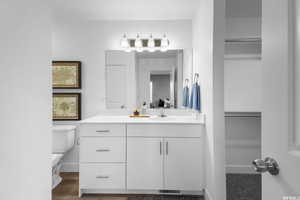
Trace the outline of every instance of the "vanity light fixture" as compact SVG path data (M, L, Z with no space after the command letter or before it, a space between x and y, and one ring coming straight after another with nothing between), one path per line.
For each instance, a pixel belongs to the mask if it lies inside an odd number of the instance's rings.
M124 34L122 39L121 40L121 47L124 51L129 52L133 51L142 52L146 50L150 52L155 52L153 51L159 50L164 52L167 51L170 44L170 43L165 33L163 36L163 38L153 38L152 34L149 35L151 36L144 38L140 37L140 34L137 34L136 38L127 38L126 34Z

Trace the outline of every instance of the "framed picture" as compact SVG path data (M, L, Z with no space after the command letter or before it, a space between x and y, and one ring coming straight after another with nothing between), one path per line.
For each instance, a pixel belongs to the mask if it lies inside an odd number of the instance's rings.
M53 120L58 120L56 121L63 120L71 120L69 121L77 120L81 120L81 94L79 93L53 93Z
M56 89L81 89L81 62L79 61L53 61L52 64L52 68L53 88Z

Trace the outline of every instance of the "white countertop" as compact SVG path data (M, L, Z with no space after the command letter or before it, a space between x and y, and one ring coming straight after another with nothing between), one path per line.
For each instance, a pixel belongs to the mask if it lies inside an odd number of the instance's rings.
M98 116L92 117L81 121L80 123L120 123L141 124L190 124L200 124L204 125L205 124L204 115L199 115L197 120L195 116L175 116L173 115L161 118L161 117L156 116L152 116L149 118L132 118L128 116L110 116L100 115Z

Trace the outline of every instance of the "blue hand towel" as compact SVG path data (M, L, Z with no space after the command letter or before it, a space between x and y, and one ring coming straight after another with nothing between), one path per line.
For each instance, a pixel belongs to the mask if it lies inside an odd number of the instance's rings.
M182 103L183 107L188 107L189 105L189 89L186 85L183 89L183 102Z
M192 91L191 94L189 107L192 109L196 110L200 112L201 112L201 101L200 86L196 83L194 83L192 87Z

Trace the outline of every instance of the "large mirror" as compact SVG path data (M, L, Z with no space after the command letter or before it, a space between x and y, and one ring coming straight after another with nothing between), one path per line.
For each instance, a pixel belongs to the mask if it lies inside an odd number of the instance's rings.
M193 71L193 62L192 49L185 49L183 50L170 50L163 52L159 51L155 52L131 52L129 53L117 50L115 51L106 51L106 103L107 109L139 108L143 105L155 109L160 107L177 109L180 108L184 108L183 98L183 91L184 87L190 87L192 83Z

